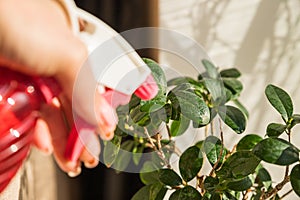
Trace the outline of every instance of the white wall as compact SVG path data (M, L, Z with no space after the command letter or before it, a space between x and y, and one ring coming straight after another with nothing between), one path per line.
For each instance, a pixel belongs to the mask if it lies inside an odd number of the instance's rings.
M246 131L246 133L258 133L264 136L266 127L269 122L280 122L280 117L267 101L264 95L264 88L270 83L280 86L290 93L294 101L295 112L300 113L300 4L300 0L253 0L249 1L241 0L160 0L160 25L165 28L178 31L194 39L204 47L214 62L222 68L230 67L232 66L237 68L243 73L242 80L244 84L244 91L241 97L242 103L243 101L250 113L250 117ZM177 58L162 53L160 62L179 68L183 66ZM300 146L299 134L300 128L295 130L293 137L293 142ZM273 174L275 180L281 180L283 174L276 169ZM229 139L233 143L237 141L237 137L232 138L231 135ZM290 195L288 199L299 199L296 196Z

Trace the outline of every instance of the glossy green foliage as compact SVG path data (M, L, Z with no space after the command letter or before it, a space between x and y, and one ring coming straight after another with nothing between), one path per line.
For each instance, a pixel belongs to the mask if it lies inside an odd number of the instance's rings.
M261 159L269 163L271 163L279 165L289 165L299 161L299 150L293 145L287 141L279 138L268 138L259 142L252 150L255 155Z
M180 173L183 179L187 182L193 179L197 174L200 170L202 166L203 162L203 158L201 150L196 146L191 146L193 147L189 147L180 157L179 163L179 167Z
M103 153L104 163L115 168L120 171L124 170L131 163L137 166L143 166L140 175L141 180L145 185L131 199L161 200L165 197L167 190L171 190L170 200L196 200L200 199L215 200L233 200L241 199L246 192L250 200L259 200L265 195L273 191L272 179L268 170L261 165L266 162L282 166L286 166L297 163L292 169L290 175L290 182L295 193L300 196L300 183L299 150L292 142L292 132L294 127L300 123L300 114L295 114L292 100L288 93L279 87L270 84L266 87L265 92L266 97L282 118L283 122L272 122L267 125L265 138L260 134L248 134L241 138L234 147L227 148L224 146L230 139L229 133L225 133L220 125L220 131L214 130L216 119L220 124L225 124L236 133L240 134L245 131L249 114L245 106L240 102L239 98L244 86L240 80L241 72L234 68L220 70L210 60L201 60L205 71L198 75L198 79L190 77L176 77L167 81L164 71L156 62L150 59L143 59L151 70L159 89L158 93L152 100L143 101L133 94L129 104L117 107L118 126L115 132L115 138L110 142L105 142ZM204 139L201 135L195 134L195 138L201 138L183 149L177 148L177 139L189 131L199 132L192 129L204 129L207 135ZM209 174L203 174L202 166L205 161L209 163L211 168ZM174 155L178 162L178 166L174 167L170 159ZM142 159L144 152L150 153L146 159ZM279 199L280 195L273 193L274 198Z

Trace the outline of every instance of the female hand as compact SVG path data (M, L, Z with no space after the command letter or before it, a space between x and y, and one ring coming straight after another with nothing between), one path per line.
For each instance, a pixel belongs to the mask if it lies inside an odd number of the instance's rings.
M63 119L62 110L70 121L72 121L72 111L71 107L73 98L73 86L76 80L77 74L87 57L87 50L85 45L72 33L69 20L61 5L57 1L47 0L28 0L24 1L12 0L0 0L0 66L4 66L30 75L49 76L54 77L58 81L62 88L62 92L59 103L55 102L51 105L44 106L42 110L41 117L38 121L34 131L36 136L35 144L39 148L49 153L53 152L56 159L59 165L64 171L76 176L80 171L80 161L84 162L88 167L93 167L97 165L98 161L96 157L100 154L100 147L97 137L89 138L88 145L91 148L83 150L79 161L73 162L65 159L64 154L68 136L68 129ZM75 97L78 104L81 110L75 111L86 120L98 126L102 138L109 139L113 137L113 132L116 124L114 116L114 111L99 93L94 94L95 102L94 108L99 108L96 110L92 110L83 106L94 101L85 98L85 87L82 87L79 92ZM92 78L87 74L84 84L93 85Z

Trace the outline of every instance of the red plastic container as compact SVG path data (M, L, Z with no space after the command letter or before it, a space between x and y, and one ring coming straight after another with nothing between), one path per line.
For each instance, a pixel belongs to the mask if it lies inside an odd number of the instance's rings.
M55 80L50 78L45 79L32 77L4 68L0 68L0 192L2 192L21 166L28 154L34 136L30 132L34 127L38 116L38 112L42 104L51 101L54 96L56 95L55 92L59 92L59 88Z

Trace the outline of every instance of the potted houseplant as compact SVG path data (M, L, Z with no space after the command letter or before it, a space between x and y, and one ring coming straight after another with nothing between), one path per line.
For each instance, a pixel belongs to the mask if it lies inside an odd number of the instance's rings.
M293 144L292 137L293 128L300 122L300 115L294 113L292 100L288 93L274 85L268 85L265 90L266 97L282 118L282 122L268 124L265 137L253 134L245 134L232 149L228 149L223 143L227 139L221 124L225 124L237 134L243 134L248 116L247 110L238 99L243 87L239 79L241 73L235 68L220 70L209 61L204 59L202 63L206 71L198 75L197 79L186 77L178 77L167 81L163 71L157 63L149 59L143 59L151 69L156 82L159 87L159 92L155 98L149 101L143 101L133 95L129 104L117 108L119 123L113 140L105 143L103 154L103 162L109 167L113 167L119 171L126 170L129 165L138 166L141 180L145 185L132 198L133 200L146 199L164 199L168 190L170 200L225 199L281 199L293 191L300 197L300 176L299 149ZM187 146L183 152L179 152L174 139L193 129L205 129L206 137ZM264 163L271 163L285 168L285 175L282 181L274 184L268 169L264 167ZM290 181L292 189L280 197L278 193ZM205 162L210 164L208 174L201 171ZM178 161L175 166L171 162L172 154ZM217 128L218 136L213 132Z

